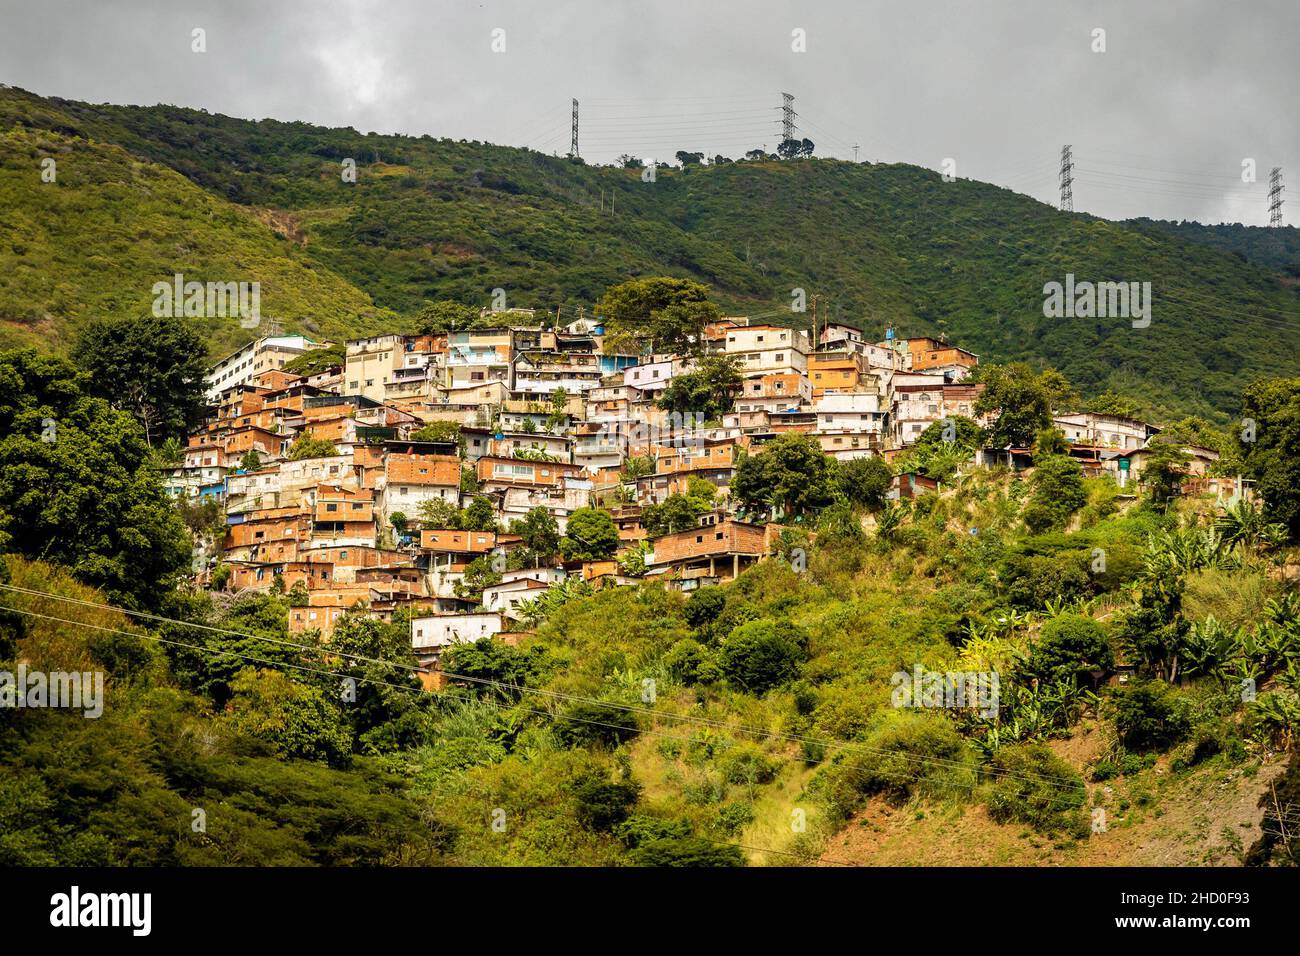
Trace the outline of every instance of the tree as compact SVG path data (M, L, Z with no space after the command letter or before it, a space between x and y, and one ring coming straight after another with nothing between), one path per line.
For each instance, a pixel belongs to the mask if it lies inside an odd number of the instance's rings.
M783 140L777 147L777 153L781 158L789 159L812 156L816 145L808 138Z
M431 530L460 530L460 511L453 502L439 498L422 501L418 508L418 516L424 528Z
M602 509L588 507L576 509L568 519L564 536L560 544L561 554L566 561L596 561L609 559L616 553L619 543L618 529L611 515Z
M1092 413L1126 418L1137 419L1142 411L1141 405L1137 400L1113 391L1106 391L1085 402L1083 406L1084 410Z
M239 470L247 472L251 472L259 470L262 465L261 455L254 449L250 449L240 460Z
M526 547L539 556L545 558L557 554L560 547L560 535L557 522L546 507L540 505L530 510L523 519L518 519L511 522L510 533L521 536Z
M103 589L109 602L155 609L190 563L191 540L178 512L173 508L152 465L142 426L129 414L85 393L89 376L64 359L42 357L30 350L0 353L0 542L24 557L62 564L84 583Z
M1154 502L1163 503L1178 494L1191 457L1184 449L1182 442L1162 434L1151 439L1146 447L1151 453L1144 465L1140 477L1141 482L1148 490Z
M1114 665L1114 657L1103 627L1094 619L1078 614L1062 614L1046 622L1041 629L1038 644L1032 650L1025 669L1030 676L1051 682L1079 677L1094 670L1111 671Z
M1033 448L1034 461L1051 456L1063 456L1068 454L1069 444L1063 432L1055 427L1049 427L1039 432L1035 440Z
M1268 520L1286 525L1292 542L1300 539L1300 378L1261 380L1244 391L1242 408L1243 424L1239 437L1247 474L1256 480L1256 490L1263 500Z
M87 392L131 413L142 426L147 444L169 437L184 438L188 430L202 420L205 408L205 345L198 332L183 318L144 316L93 319L79 334L73 354L78 365L89 373Z
M910 449L894 462L898 472L915 471L941 482L948 482L962 466L968 464L985 440L984 430L972 419L962 416L952 416L932 423L924 430Z
M461 444L462 439L461 424L451 421L433 421L425 424L410 433L409 440L415 442L432 442Z
M676 152L675 157L682 167L686 167L692 165L700 165L704 159L704 154L701 152L691 152L680 150Z
M840 463L834 482L836 491L849 501L873 511L879 510L885 506L886 497L892 477L892 472L889 466L881 457L859 458Z
M337 450L332 442L326 439L317 439L304 432L300 434L291 446L288 457L290 461L295 461L313 458L333 456L338 454Z
M690 626L698 629L710 623L720 615L725 605L725 594L722 588L717 586L705 586L694 591L688 599L684 608L685 619Z
M704 357L693 371L675 376L665 388L657 401L659 407L681 414L695 414L705 421L717 419L731 410L742 383L739 363L732 357L724 355L709 355Z
M607 289L595 308L606 324L606 348L616 348L636 340L649 340L656 351L686 353L700 347L705 324L720 317L720 310L708 300L709 287L693 280L668 277L649 277L630 280Z
M495 507L490 499L481 495L476 495L461 513L459 524L461 530L485 532L497 532L498 526Z
M801 515L826 505L831 499L830 479L832 474L831 460L826 456L815 438L799 432L786 432L763 445L756 454L743 456L737 463L730 485L731 495L743 503L747 509L763 512L774 506L788 515Z
M769 620L756 620L739 625L723 640L720 650L720 664L728 680L749 693L760 694L797 676L800 664L806 657L807 639L789 622L776 622Z
M426 305L415 317L416 326L419 334L425 335L464 330L472 327L478 319L478 312L472 307L453 301L443 300Z
M680 494L671 494L660 504L648 504L643 507L641 517L642 524L650 538L687 530L697 526L699 514L702 512L688 496Z
M722 844L698 837L648 839L630 852L630 858L636 865L646 867L740 867L745 865L745 859L739 848L729 844Z
M986 386L975 403L974 410L977 415L996 414L996 418L989 430L989 445L1002 449L1008 446L1027 448L1031 446L1038 433L1051 424L1051 392L1041 376L1023 362L999 366L981 366L977 379Z
M286 373L307 377L321 373L331 368L344 365L346 360L346 346L342 343L335 343L324 347L311 349L285 362L283 369Z
M324 761L332 766L344 766L351 760L352 738L342 720L338 707L319 688L298 682L276 670L245 667L230 685L233 694L228 718L237 732L267 742L278 757Z
M575 794L578 802L577 817L579 824L589 830L608 833L626 820L639 798L642 789L636 783L613 783L596 779L584 782L577 787Z
M1037 534L1052 530L1062 530L1072 515L1088 502L1079 465L1066 455L1051 454L1037 460L1030 482L1032 492L1030 501L1024 509L1023 518L1030 531Z
M483 590L502 582L503 574L496 570L492 556L485 555L476 558L467 565L461 581L456 582L454 589L457 595L462 598L481 599Z
M1051 410L1060 412L1071 411L1078 407L1080 401L1080 397L1076 388L1059 370L1049 367L1039 375L1039 381L1046 392Z

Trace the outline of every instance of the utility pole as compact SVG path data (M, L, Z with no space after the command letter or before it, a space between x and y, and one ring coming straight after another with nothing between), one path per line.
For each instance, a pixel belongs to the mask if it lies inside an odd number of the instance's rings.
M1283 203L1282 194L1284 190L1281 167L1273 167L1270 174L1269 201L1269 227L1281 227L1283 223L1282 208Z
M813 333L812 349L815 353L818 345L817 330L817 306L819 295L815 293L812 297L812 303L813 307L812 314L812 335Z
M569 156L574 159L579 156L578 134L579 132L579 102L575 97L572 101L571 146Z
M1060 211L1074 212L1072 193L1073 171L1072 150L1070 144L1062 147L1059 173L1060 179Z

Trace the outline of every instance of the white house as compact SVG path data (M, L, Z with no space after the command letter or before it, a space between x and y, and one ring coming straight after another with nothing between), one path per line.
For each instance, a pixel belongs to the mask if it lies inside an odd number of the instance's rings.
M503 630L501 613L493 611L458 614L442 614L413 618L411 622L411 642L418 659L429 657L436 659L447 646L458 643L467 643L494 636Z

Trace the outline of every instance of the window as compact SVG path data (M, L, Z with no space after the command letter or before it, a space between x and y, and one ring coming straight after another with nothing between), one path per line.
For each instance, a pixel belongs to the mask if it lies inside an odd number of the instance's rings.
M326 512L335 512L339 509L336 503L328 503L326 506Z

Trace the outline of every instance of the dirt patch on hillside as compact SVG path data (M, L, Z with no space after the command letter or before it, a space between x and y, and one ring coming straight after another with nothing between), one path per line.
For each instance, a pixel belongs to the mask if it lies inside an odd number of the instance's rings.
M278 234L299 245L305 246L308 241L307 235L296 215L286 211L268 208L250 207L255 218Z
M1133 778L1088 785L1107 809L1107 829L1084 840L1046 837L1021 824L1000 824L991 820L983 804L913 802L899 808L874 799L827 843L821 865L930 866L1239 866L1241 852L1259 837L1262 812L1259 801L1286 762L1275 758L1238 767L1214 765L1176 776L1160 765ZM1077 735L1072 745L1083 752L1096 746L1101 734Z

